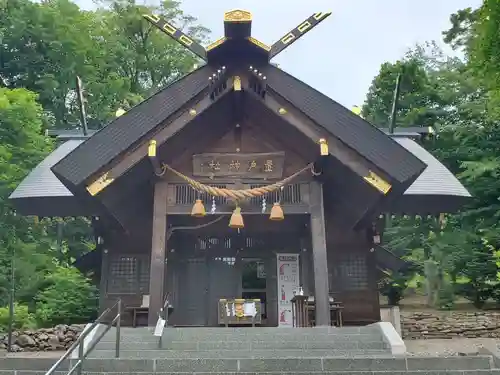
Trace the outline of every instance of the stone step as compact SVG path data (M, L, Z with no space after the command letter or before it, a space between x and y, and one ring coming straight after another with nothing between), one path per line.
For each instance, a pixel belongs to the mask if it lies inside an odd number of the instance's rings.
M151 350L137 350L120 350L120 358L127 359L139 358L144 359L211 359L215 358L232 359L259 358L271 358L275 359L290 358L316 358L332 356L343 356L341 357L383 354L389 355L388 351L384 349L372 350L355 349L351 350L339 350L317 349L306 350L300 349L278 349L256 350L225 350L193 351L165 350L161 349ZM96 350L89 355L90 358L114 358L115 354L115 350Z
M169 341L165 336L162 340L161 349L172 350L200 350L204 351L225 349L238 350L280 349L319 349L342 350L367 349L372 350L383 349L387 349L388 345L382 340L374 341L345 341L341 340L329 341L307 341L303 340L299 341L291 341L287 340L275 341L200 341ZM122 340L120 347L123 350L138 350L159 349L158 338L154 337L150 341L138 341ZM96 346L95 350L115 350L115 341L107 341L105 342L99 342Z
M168 327L164 330L173 336L184 337L208 337L220 335L223 336L251 336L300 335L310 336L327 335L339 335L343 336L352 335L379 335L381 332L379 327L345 327L341 328L331 327L309 328L286 328L268 327L228 328L222 327L218 328L212 327L190 328L182 328ZM141 337L153 332L154 328L146 327L135 328L125 327L121 329L121 333L130 337ZM112 335L116 331L113 327L108 334Z
M286 373L280 372L218 372L219 375L233 375L237 374L248 375L404 375L443 375L443 371L438 370L436 371L400 371L396 372L388 371L347 371L311 371L303 372L287 371ZM500 375L500 370L489 370L453 371L444 372L444 375ZM0 370L0 375L45 375L45 372L36 371L10 370L4 371ZM108 372L104 373L100 372L83 372L83 375L129 375L132 373L126 372ZM185 375L192 374L191 372L156 372L155 375ZM134 371L133 375L151 375L151 372L140 372ZM67 372L55 372L54 375L67 375ZM215 373L200 372L196 375L202 375L215 374Z
M230 359L226 358L207 359L87 359L84 363L84 371L96 373L127 373L131 374L148 373L205 373L209 374L234 373L257 373L261 374L269 372L301 373L306 374L332 372L340 374L367 371L378 371L385 374L405 373L409 371L420 371L421 375L434 371L462 371L475 371L475 375L479 374L478 370L491 370L491 356L451 357L396 357L385 355L361 356L351 356L347 357L291 358ZM54 359L9 357L0 358L0 370L16 371L15 375L20 375L24 371L47 371L54 362Z
M166 342L212 342L216 341L221 342L231 342L248 343L270 341L295 342L322 342L326 343L331 342L379 342L384 341L382 334L376 335L295 335L291 334L285 335L237 335L238 334L226 335L216 334L209 336L195 336L185 337L165 331L162 340ZM133 336L126 334L121 334L121 342L148 343L158 343L158 337L153 336L152 332L146 332L143 337ZM116 343L116 335L107 333L101 340L100 343Z
M383 336L379 328L373 329L352 327L344 328L305 328L301 329L273 328L240 328L236 329L232 328L202 328L198 329L192 328L185 328L181 329L167 327L164 332L163 338L168 341L238 341L242 342L253 341L265 341L269 340L280 341L349 341L353 342L360 341L379 341L383 340ZM144 341L154 341L153 330L149 328L141 328L131 329L121 329L122 341L131 341L135 342ZM116 332L113 327L102 339L103 342L114 342L116 339Z

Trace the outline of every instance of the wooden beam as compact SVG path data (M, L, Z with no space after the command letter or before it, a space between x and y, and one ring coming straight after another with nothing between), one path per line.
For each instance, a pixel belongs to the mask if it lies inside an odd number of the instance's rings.
M289 204L291 205L281 204L285 215L285 221L286 219L286 215L300 215L309 213L309 204ZM268 207L265 213L262 213L261 207L255 206L246 206L243 202L242 207L242 215L264 215L268 216L270 214L270 210L272 206L272 202L267 202ZM169 215L190 215L192 208L193 204L187 205L169 205ZM233 205L223 205L217 206L216 215L231 215L233 212L235 207L233 203ZM206 206L209 210L211 202L203 202Z
M204 47L190 37L174 26L166 21L161 17L157 15L150 14L146 14L142 16L156 27L176 41L193 53L205 61L207 61L207 52Z
M155 184L154 191L153 222L152 220L152 239L149 292L150 298L148 320L148 326L155 326L161 309L163 305L165 276L167 265L166 250L167 212L168 184L165 180L160 180Z
M327 256L325 223L323 193L323 187L321 183L317 181L312 181L310 185L311 199L311 205L310 209L311 215L311 220L312 255L314 274L315 296L316 326L330 326L329 284Z
M167 124L146 137L142 141L137 147L125 155L108 170L104 172L101 171L99 177L94 179L87 187L87 191L93 196L98 194L117 179L148 155L149 140L155 139L158 147L183 129L187 124L200 115L215 103L232 91L232 86L229 85L229 77L227 88L216 97L212 99L207 95L208 91L204 91L196 102L189 106L186 106L181 113Z
M296 27L290 31L271 46L270 50L269 59L271 59L280 53L291 45L329 16L331 15L331 12L318 12L309 17Z
M318 157L320 154L320 147L319 143L321 139L325 139L329 145L328 150L330 154L357 174L374 188L384 195L388 193L392 187L385 174L368 161L344 144L338 139L330 134L327 130L321 128L306 116L302 114L278 94L268 88L267 95L263 98L254 93L250 90L246 90L253 99L259 101L276 114L281 117L307 137L318 143Z

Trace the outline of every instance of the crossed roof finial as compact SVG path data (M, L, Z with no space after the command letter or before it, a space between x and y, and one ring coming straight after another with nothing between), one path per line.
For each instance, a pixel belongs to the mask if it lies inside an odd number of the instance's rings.
M329 16L332 12L316 12L287 33L270 47L251 36L251 30L252 14L248 11L237 9L224 13L225 36L211 44L206 48L185 34L180 30L159 16L155 15L143 15L147 20L155 26L181 44L193 53L205 61L209 61L213 50L222 48L227 41L234 40L247 41L258 48L260 53L265 53L268 61L283 51Z

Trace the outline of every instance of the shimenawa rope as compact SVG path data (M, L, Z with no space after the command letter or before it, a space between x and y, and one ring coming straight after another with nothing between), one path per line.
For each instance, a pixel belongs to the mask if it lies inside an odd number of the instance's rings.
M286 178L282 180L269 185L250 189L244 189L238 190L213 187L194 180L178 171L166 164L162 166L163 171L168 170L184 180L196 190L200 192L204 192L213 196L230 198L236 200L240 200L257 197L273 192L281 188L306 171L313 169L313 163L310 164Z

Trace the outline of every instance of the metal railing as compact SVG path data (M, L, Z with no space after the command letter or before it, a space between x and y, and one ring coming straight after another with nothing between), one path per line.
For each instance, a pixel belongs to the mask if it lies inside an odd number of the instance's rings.
M74 373L81 375L84 361L108 331L116 324L115 358L119 358L120 352L120 333L122 306L120 298L111 308L107 308L92 324L84 329L78 338L68 349L58 361L47 371L45 375L52 375L56 371L60 371L59 368L71 355L78 346L78 358L75 365L71 366L67 374L67 375L71 375ZM107 324L105 329L98 335L96 339L91 342L87 350L85 352L84 343L85 338L100 324L104 321L104 319L116 308L117 312L111 322Z

